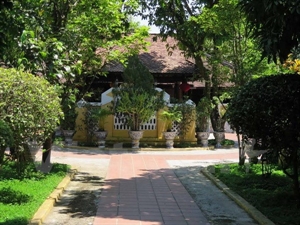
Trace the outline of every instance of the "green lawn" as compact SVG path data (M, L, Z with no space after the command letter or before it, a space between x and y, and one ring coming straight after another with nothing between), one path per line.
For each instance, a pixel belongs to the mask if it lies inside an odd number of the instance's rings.
M221 165L217 165L213 168L209 168L209 170L213 169L215 172L215 176L218 178L230 188L254 206L277 225L300 225L300 209L297 209L292 190L292 183L291 179L286 177L281 170L275 168L272 173L271 177L265 179L261 174L261 164L258 164L250 166L243 166L241 167L236 164L225 164Z
M68 166L63 164L53 164L51 172L47 174L36 172L35 167L33 164L27 166L23 173L17 173L17 167L13 162L1 167L0 170L0 224L11 225L26 225L39 207L65 176L68 170Z

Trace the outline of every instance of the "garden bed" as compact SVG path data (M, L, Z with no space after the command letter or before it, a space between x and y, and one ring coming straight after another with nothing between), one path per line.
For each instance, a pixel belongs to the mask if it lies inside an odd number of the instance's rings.
M261 165L259 164L240 166L236 164L223 164L207 168L212 172L213 171L215 176L219 179L231 189L238 194L255 207L277 225L298 225L300 220L299 208L297 209L295 200L293 194L291 179L287 177L282 171L277 168L273 170L271 177L267 178L263 178L261 171Z

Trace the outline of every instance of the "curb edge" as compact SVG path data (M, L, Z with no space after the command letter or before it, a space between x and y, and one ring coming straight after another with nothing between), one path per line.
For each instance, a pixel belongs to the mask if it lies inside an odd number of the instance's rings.
M249 203L243 198L239 195L234 192L227 186L221 181L213 175L206 169L208 168L204 168L200 171L209 179L221 190L238 205L244 210L255 220L261 225L275 225L275 223L274 223L253 206Z
M31 220L29 221L28 225L42 225L43 222L54 206L54 205L58 200L61 196L63 192L66 188L67 186L74 177L77 172L78 172L76 168L72 167L71 168L68 173L53 191L42 204L35 213Z

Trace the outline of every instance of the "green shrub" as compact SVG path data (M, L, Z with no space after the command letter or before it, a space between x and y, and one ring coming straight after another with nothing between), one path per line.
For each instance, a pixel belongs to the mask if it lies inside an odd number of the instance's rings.
M227 117L230 124L233 127L240 133L248 137L254 138L260 142L263 149L271 149L282 161L283 171L293 180L295 199L297 199L298 208L300 205L299 172L300 157L299 153L300 145L300 118L299 114L300 108L300 76L296 74L282 74L258 78L251 81L238 90L234 95L227 110Z
M8 69L0 68L0 119L5 121L9 126L13 133L16 146L20 146L24 143L31 139L34 139L42 142L51 135L57 126L62 115L60 100L58 96L58 90L42 77L38 77L26 72L19 71L14 69Z
M2 164L3 160L4 154L6 147L12 146L14 142L13 138L13 134L10 128L6 122L2 120L0 120L0 165Z

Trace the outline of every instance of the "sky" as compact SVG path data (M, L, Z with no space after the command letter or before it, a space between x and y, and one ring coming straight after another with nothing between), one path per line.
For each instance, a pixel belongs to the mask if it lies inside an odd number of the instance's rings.
M139 22L140 26L141 25L149 26L148 23L148 21L147 20L143 20L142 21L141 16L137 16L133 18L133 20ZM155 26L150 26L150 27L149 33L151 34L155 33L159 33L159 28Z

